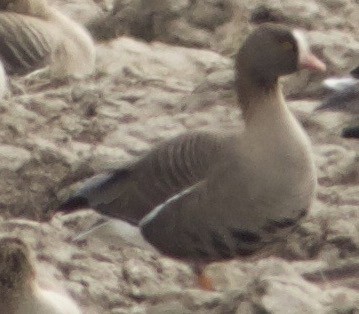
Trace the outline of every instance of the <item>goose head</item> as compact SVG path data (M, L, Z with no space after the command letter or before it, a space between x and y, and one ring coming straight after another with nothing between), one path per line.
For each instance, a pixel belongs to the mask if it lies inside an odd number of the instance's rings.
M301 69L307 69L311 71L318 71L322 72L326 70L325 64L312 54L303 33L299 30L293 30L283 26L271 24L262 24L249 36L238 53L236 59L237 76L247 76L254 83L260 85L269 86L274 84L280 76L291 74Z

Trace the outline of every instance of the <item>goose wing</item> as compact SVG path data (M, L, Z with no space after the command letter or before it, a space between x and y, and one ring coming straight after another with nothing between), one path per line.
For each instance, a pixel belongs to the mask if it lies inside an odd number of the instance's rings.
M224 158L227 145L228 138L217 134L206 132L196 132L185 134L163 143L139 160L125 167L108 174L102 175L90 180L73 196L61 205L59 211L71 211L79 208L90 207L105 215L127 221L133 224L138 224L140 220L158 206L177 194L203 180L220 159Z
M46 65L54 48L54 43L56 39L51 33L52 27L48 22L40 20L40 19L11 12L0 12L0 57L5 66L5 70L11 74L24 74Z

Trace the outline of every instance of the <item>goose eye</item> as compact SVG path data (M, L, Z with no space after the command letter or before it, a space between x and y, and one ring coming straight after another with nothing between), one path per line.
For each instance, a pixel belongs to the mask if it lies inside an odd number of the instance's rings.
M283 49L288 51L289 50L295 51L294 50L294 44L290 42L286 41L282 43L282 45Z

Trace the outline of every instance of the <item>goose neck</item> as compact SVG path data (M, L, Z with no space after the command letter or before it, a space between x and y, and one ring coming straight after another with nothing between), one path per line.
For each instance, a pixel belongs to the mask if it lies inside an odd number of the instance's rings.
M280 84L277 78L271 81L267 81L255 79L241 71L237 78L236 83L239 105L241 107L244 120L246 124L250 124L252 121L256 121L259 119L270 119L271 116L275 116L277 119L286 114L288 110L285 103L284 98Z

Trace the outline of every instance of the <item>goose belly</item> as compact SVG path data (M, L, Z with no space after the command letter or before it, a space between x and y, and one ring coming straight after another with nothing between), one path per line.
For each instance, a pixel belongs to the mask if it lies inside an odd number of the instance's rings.
M196 228L188 228L187 224L183 229L185 241L181 245L196 259L209 261L229 259L237 256L251 258L270 252L270 248L282 242L286 237L306 214L310 206L314 188L314 181L308 183L308 187L304 189L295 188L289 185L294 183L289 181L288 186L272 184L268 179L268 186L262 182L256 184L245 186L234 179L229 178L227 182L232 183L228 186L222 186L215 191L210 189L208 199L201 210L191 215L191 224Z
M247 140L239 147L235 166L236 174L231 171L228 179L233 181L233 194L238 195L237 203L251 208L266 218L273 217L283 217L290 216L292 211L296 211L300 208L306 208L310 206L316 189L316 173L311 145L309 139L302 128L293 116L288 112L286 117L276 126L272 126L250 134L251 130L243 137ZM234 193L236 188L238 192Z
M193 235L193 239L199 239L203 241L201 247L192 243L194 251L206 258L215 260L231 258L235 256L249 257L256 256L265 247L267 251L268 246L277 244L285 239L285 235L291 231L306 214L311 205L315 193L316 179L313 160L306 149L299 147L299 153L276 147L284 151L278 159L278 151L274 154L276 158L268 152L253 156L248 160L240 159L227 165L214 175L215 179L209 181L207 193L208 197L208 203L202 212L206 211L206 215L196 217L198 230L194 232L197 236Z

